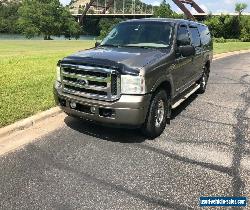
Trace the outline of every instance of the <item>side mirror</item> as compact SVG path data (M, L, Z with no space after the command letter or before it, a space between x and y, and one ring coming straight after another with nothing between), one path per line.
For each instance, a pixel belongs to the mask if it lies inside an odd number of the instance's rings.
M190 45L190 41L189 37L184 35L181 35L177 37L177 46L183 46Z
M95 41L95 47L98 47L101 43L97 41L96 43Z
M180 53L183 57L187 57L195 55L195 50L194 46L188 45L184 46L179 47L179 51Z

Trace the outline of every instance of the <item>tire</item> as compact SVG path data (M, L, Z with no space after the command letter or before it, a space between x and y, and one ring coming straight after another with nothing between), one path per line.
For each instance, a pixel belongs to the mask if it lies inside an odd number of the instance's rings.
M204 70L204 71L202 75L202 76L198 82L198 83L200 86L200 87L197 92L200 94L201 94L205 93L207 86L209 76L209 72L206 66Z
M170 101L167 94L165 90L159 90L159 91L155 93L152 100L151 101L148 112L146 120L141 129L142 133L147 137L151 139L153 139L161 135L165 128L168 120L170 117L171 110Z

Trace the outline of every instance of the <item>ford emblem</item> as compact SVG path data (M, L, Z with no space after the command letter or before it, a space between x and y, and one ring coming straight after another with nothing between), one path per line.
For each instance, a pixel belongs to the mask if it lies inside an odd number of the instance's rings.
M88 81L86 80L81 79L77 79L77 83L81 85L83 85L83 86L88 84Z

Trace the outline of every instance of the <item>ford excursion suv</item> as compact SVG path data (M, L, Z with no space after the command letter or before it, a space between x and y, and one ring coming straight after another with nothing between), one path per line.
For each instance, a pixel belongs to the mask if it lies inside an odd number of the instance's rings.
M209 30L207 26L196 22L185 20L152 18L148 19L129 20L116 25L103 41L99 43L93 48L75 53L59 61L57 65L57 80L54 86L54 93L56 102L62 109L68 115L108 125L128 126L136 128L140 128L147 137L154 138L161 134L170 120L171 114L171 110L175 108L189 96L196 91L204 93L206 88L210 70L210 66L212 59L212 42Z

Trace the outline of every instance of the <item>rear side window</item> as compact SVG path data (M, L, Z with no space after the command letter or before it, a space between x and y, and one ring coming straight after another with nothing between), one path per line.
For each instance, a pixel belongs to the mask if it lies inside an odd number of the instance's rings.
M194 27L190 27L190 30L193 47L194 46L196 47L201 46L201 40L200 35L198 29L199 28Z
M179 40L180 39L183 40L184 39L189 40L190 43L189 33L188 32L187 26L183 25L181 25L178 29L177 35Z
M198 28L201 36L201 41L202 45L209 45L211 41L211 35L209 30L207 26L201 25L200 24Z

